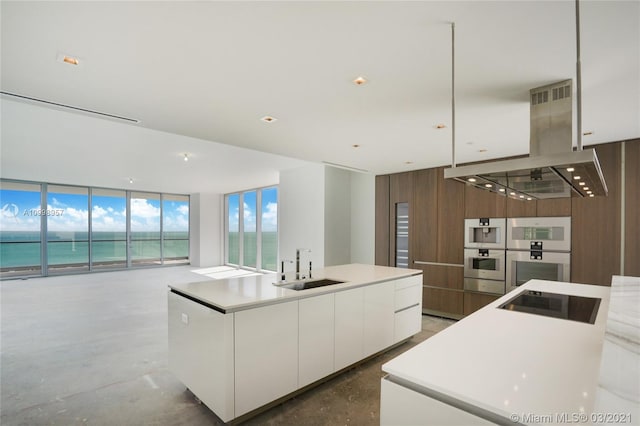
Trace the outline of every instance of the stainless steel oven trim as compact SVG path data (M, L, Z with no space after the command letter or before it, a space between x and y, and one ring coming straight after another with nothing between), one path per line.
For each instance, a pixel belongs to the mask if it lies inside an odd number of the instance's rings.
M502 249L506 249L506 239L507 237L506 218L486 218L483 220L488 221L489 225L480 225L480 218L474 218L472 219L464 219L465 238L464 245L467 248L479 248ZM496 228L498 233L498 242L494 243L480 242L473 242L471 238L471 230L475 228Z
M560 265L561 269L561 276L558 281L570 282L570 253L550 252L542 252L542 259L531 259L531 255L529 251L513 251L507 250L506 259L506 288L508 292L517 288L516 283L516 270L515 263L518 262L545 263L554 263Z
M464 278L471 278L497 280L505 280L506 267L505 260L505 250L499 250L485 249L488 253L488 256L480 256L479 251L484 249L472 249L468 248L464 250ZM496 270L486 270L474 269L472 264L474 258L492 259L496 259L497 266Z
M471 278L464 278L464 290L467 291L495 294L496 295L501 295L505 294L505 290L506 288L504 280L490 280Z
M527 218L511 218L507 219L507 244L506 246L508 250L529 250L533 241L542 241L543 244L542 251L556 251L569 252L571 249L571 217L529 217ZM563 240L522 240L513 238L513 229L520 227L560 227L564 229L564 236Z

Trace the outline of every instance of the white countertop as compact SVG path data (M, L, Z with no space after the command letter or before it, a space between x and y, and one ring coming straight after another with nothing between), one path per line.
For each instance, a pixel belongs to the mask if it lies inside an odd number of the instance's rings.
M600 413L629 413L633 424L640 424L640 277L628 277L614 276L612 281L609 313L607 321L594 411Z
M273 285L277 280L276 274L269 274L181 284L169 285L171 289L213 306L226 313L266 305L304 298L321 294L342 291L360 286L402 278L422 273L418 270L359 264L349 264L323 268L313 272L313 279L328 278L343 281L345 283L298 291L280 287Z
M608 308L610 287L532 280L382 366L383 371L429 390L442 393L454 399L488 411L509 421L530 423L534 415L546 415L591 413L594 406ZM537 290L572 295L602 298L595 324L590 324L496 308L525 290Z

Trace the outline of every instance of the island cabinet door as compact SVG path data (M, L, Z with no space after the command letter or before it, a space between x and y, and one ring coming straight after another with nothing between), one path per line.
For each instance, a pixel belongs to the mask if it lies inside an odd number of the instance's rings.
M337 371L359 361L363 358L364 303L364 288L358 288L335 293L335 370Z
M294 301L236 312L235 317L235 413L236 417L244 414L292 392L298 388L298 301Z
M299 381L298 386L301 388L333 373L334 369L334 345L335 333L334 326L335 322L334 309L334 303L335 295L333 293L299 300Z
M224 314L171 292L168 295L168 358L170 371L208 407L218 415L223 421L228 422L234 418L234 399L233 314Z
M369 356L390 346L394 343L394 313L395 283L390 281L364 287L364 335L363 346L364 350L363 357Z

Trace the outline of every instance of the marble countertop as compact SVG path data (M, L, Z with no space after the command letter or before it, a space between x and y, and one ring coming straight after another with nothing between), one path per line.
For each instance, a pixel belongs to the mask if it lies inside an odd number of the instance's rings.
M609 305L610 287L532 280L385 364L381 367L386 373L409 382L418 389L443 394L464 406L471 406L490 412L508 424L546 423L548 419L558 420L562 415L581 416L593 412ZM497 307L525 290L535 290L572 295L600 298L601 302L595 322L591 324L501 309Z
M622 416L630 415L630 424L640 424L640 277L630 277L614 276L612 281L609 313L606 326L594 411L598 413L613 413ZM611 422L601 423L613 423L614 417Z
M327 293L336 292L371 284L398 279L423 273L419 270L359 264L342 265L326 267L313 272L313 279L329 278L345 282L343 283L299 291L284 288L274 285L277 280L277 274L269 274L180 284L168 285L171 289L210 305L225 313L314 296Z

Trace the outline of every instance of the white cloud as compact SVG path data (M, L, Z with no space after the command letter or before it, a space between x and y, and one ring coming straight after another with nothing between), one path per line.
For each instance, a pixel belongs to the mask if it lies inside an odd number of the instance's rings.
M189 206L185 204L186 205L183 205L179 206L177 210L180 214L184 215L188 215L189 213Z
M262 230L265 231L272 232L277 231L277 203L271 202L266 205L266 209L262 213Z
M152 218L159 218L160 214L160 208L156 207L151 204L145 199L131 199L131 214L133 217Z

